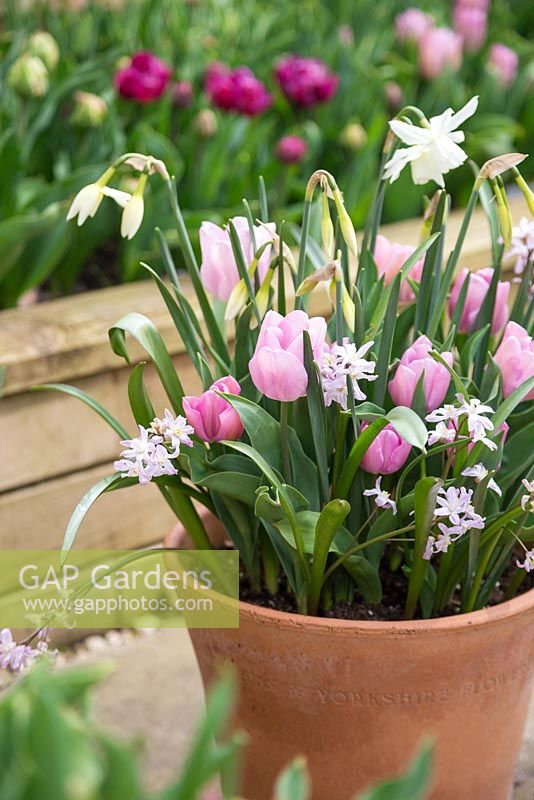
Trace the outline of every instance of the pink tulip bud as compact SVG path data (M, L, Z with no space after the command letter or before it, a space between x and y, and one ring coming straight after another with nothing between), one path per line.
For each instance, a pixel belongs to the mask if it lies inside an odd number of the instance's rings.
M289 164L294 163L299 163L306 155L308 148L306 140L301 137L288 135L281 138L278 142L275 148L275 156L283 163Z
M411 445L401 438L390 423L377 436L366 452L361 462L361 467L367 472L374 474L390 474L396 472L403 466L407 459L411 449ZM362 431L368 426L364 423L362 426Z
M485 40L487 32L487 15L485 10L465 3L466 2L458 2L454 9L453 16L455 31L462 36L464 43L465 49L469 52L473 53L479 51Z
M517 54L512 50L501 43L496 43L491 46L488 62L489 65L496 75L499 82L503 88L507 88L513 84L517 75L519 59Z
M409 245L404 245L393 243L386 237L382 235L378 235L376 239L374 258L378 269L378 273L380 277L384 276L385 281L385 285L389 285L394 279L406 261L414 252L415 248ZM401 282L400 297L400 301L404 303L411 302L415 299L415 295L407 280ZM409 274L410 279L418 283L421 278L424 261L422 258L413 267Z
M118 92L124 97L142 103L149 103L159 98L166 90L172 71L170 67L150 52L142 51L135 54L127 65L116 73L114 81Z
M224 302L228 301L233 289L240 279L232 248L228 231L211 222L203 221L199 233L202 258L201 271L201 278L205 289ZM249 227L246 217L235 217L232 221L236 229L247 265L250 265L254 257L254 247L251 239ZM275 231L275 223L268 223L264 225L254 225L254 234L256 249L270 240ZM258 263L258 275L262 282L269 267L271 255L271 247L267 246L263 252Z
M395 25L397 37L400 41L419 41L422 35L433 26L434 21L433 17L416 8L409 8L395 17Z
M198 397L194 396L187 396L183 398L183 408L188 422L193 428L198 438L206 442L215 442L225 440L236 440L242 435L244 429L238 412L226 401L213 390L239 395L241 391L239 383L231 376L227 376L214 382L210 388Z
M394 377L389 383L389 392L396 405L411 407L417 384L423 372L423 389L425 400L426 411L431 412L441 405L445 397L450 384L451 377L446 367L434 360L429 354L433 348L430 340L424 335L418 338L404 353L399 363ZM449 352L442 352L441 356L451 368L453 365L453 355Z
M523 327L514 322L509 322L505 329L503 337L494 357L501 371L503 386L503 394L506 398L519 386L526 380L534 375L534 340ZM534 401L534 389L529 392L525 399Z
M464 306L458 325L458 331L462 333L469 333L473 332L474 325L480 309L489 288L493 273L493 269L487 268L472 272L464 268L457 277L450 295L449 306L449 312L452 317L456 307L463 283L470 272L470 279ZM507 282L498 282L491 331L493 335L504 329L509 316L509 311L507 303L511 284Z
M404 100L404 94L400 85L393 81L387 81L384 86L385 95L388 106L391 110L396 111L402 107Z
M339 84L339 77L330 71L326 65L320 60L315 58L307 58L292 54L279 61L275 69L275 75L279 84L287 98L295 105L303 107L308 107L330 100L335 94Z
M309 331L314 358L318 360L325 349L326 321L323 317L309 317L304 311L294 310L285 317L270 309L263 320L254 355L249 364L249 369L252 380L257 389L270 399L290 402L306 395L308 379L304 363L303 331Z
M214 62L206 71L204 88L214 106L226 111L232 111L247 116L255 116L263 112L272 105L272 99L265 86L253 73L248 67L241 66L232 70L220 62Z
M193 87L190 81L180 81L174 83L172 87L172 96L173 106L177 108L187 108L192 104L193 98Z
M432 80L438 77L447 70L455 72L460 68L462 59L462 37L448 28L431 28L424 32L419 41L419 64L421 73L425 79Z

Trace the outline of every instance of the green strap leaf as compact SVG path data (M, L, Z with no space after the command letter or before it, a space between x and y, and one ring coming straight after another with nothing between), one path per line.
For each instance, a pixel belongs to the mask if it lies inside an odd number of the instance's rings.
M327 560L330 547L338 530L342 525L350 510L350 504L345 500L335 499L326 504L319 515L315 530L315 536L308 602L308 612L313 615L317 613Z
M128 395L131 408L136 424L148 427L156 415L145 386L143 375L144 374L145 362L141 362L135 366L130 375L128 383Z
M82 498L76 507L69 521L64 537L60 561L60 564L63 565L78 533L79 528L85 516L95 501L104 493L120 486L128 487L138 482L136 478L129 479L122 477L119 473L115 473L104 478L90 488Z
M387 418L381 417L372 422L361 434L354 444L343 468L337 485L334 491L334 497L347 499L352 484L360 465L361 461L369 447L381 431L385 428L388 423Z
M82 390L72 386L60 383L51 383L49 384L42 384L33 386L31 391L39 391L52 390L61 392L79 399L101 416L119 436L122 439L129 439L129 432L97 401L88 394Z
M396 277L392 284L387 307L384 324L380 340L376 369L377 379L372 385L372 396L373 402L379 405L383 405L385 399L386 393L389 366L391 362L391 356L396 324L401 281L400 272Z
M433 749L431 743L424 743L421 750L410 766L407 773L400 777L390 780L360 796L357 800L422 800L426 797L430 784L433 766Z
M274 800L307 800L310 796L310 783L305 757L299 756L281 773L276 782Z
M414 518L415 524L413 562L409 580L408 592L405 610L405 618L412 619L415 613L419 596L423 588L428 563L423 557L434 515L438 493L443 484L441 478L427 477L419 480L416 484L414 494Z

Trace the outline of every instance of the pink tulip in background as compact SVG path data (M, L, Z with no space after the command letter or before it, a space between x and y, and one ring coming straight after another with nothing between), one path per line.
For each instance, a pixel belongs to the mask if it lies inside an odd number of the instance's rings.
M420 9L412 7L397 15L395 19L395 26L397 37L400 41L413 41L418 42L424 33L428 30L433 27L434 23L433 17L425 13Z
M248 67L242 66L232 69L219 62L213 62L206 72L204 87L211 101L216 107L226 111L232 111L247 116L258 116L272 105L272 99L264 84L260 81Z
M326 321L323 317L309 317L304 311L294 310L284 317L271 309L265 316L260 331L254 355L249 364L250 375L256 388L270 399L287 402L292 401L305 396L308 380L304 362L303 330L309 332L314 358L318 360L325 349Z
M514 322L508 322L501 342L493 358L501 370L503 386L503 394L506 399L512 392L526 380L534 375L534 340L523 327ZM534 400L534 388L525 399Z
M374 474L390 474L396 472L403 466L407 459L411 449L411 445L401 438L390 423L378 434L378 435L366 452L361 462L361 467L367 472ZM368 426L364 423L362 426L362 431Z
M289 100L296 105L304 107L312 106L329 100L336 93L339 83L339 77L330 71L326 65L320 60L315 58L306 58L293 54L279 61L275 69L275 75L284 93Z
M507 88L513 84L517 75L519 60L518 55L511 49L501 43L496 43L491 46L489 55L488 64L496 75L499 82L503 88Z
M430 340L424 335L417 338L412 345L405 351L400 360L394 378L388 383L389 392L396 405L411 407L417 383L424 372L423 389L425 400L426 411L431 412L441 405L446 395L450 384L451 376L447 369L432 358L429 354L433 348ZM441 356L451 368L453 365L453 356L451 352L442 352Z
M411 255L414 252L415 248L409 245L403 245L391 242L387 237L379 234L376 239L374 257L378 270L379 277L385 276L385 285L389 285L394 279L406 261ZM401 283L400 294L400 301L405 303L415 300L415 295L406 279ZM422 258L415 264L410 272L410 279L418 283L421 278L424 261Z
M228 231L221 227L208 221L204 221L201 225L199 235L202 259L201 270L201 277L204 287L213 295L224 302L228 301L232 291L239 280L239 275L232 248ZM238 233L247 266L251 263L254 257L254 250L246 217L234 217L232 221ZM275 233L275 223L269 223L254 226L255 243L257 248L269 241ZM261 282L265 276L269 266L271 255L271 247L267 246L261 256L258 265L258 274Z
M142 103L147 103L157 100L166 90L173 70L161 60L148 51L142 51L135 54L128 65L117 72L114 79L115 85L121 96Z
M453 14L454 28L456 32L462 36L465 48L469 52L474 53L479 50L485 41L487 33L487 13L485 8L475 5L468 0L458 0L454 8Z
M183 398L183 407L188 423L192 426L197 437L206 442L215 442L225 440L236 440L242 435L244 429L238 412L226 401L213 390L239 395L242 391L239 383L231 376L227 376L214 382L210 388L199 396L187 396Z
M301 137L288 135L281 138L277 143L275 150L276 157L283 163L289 164L294 163L299 163L306 155L308 148L306 140Z
M445 71L455 72L460 68L462 60L462 36L447 28L428 28L419 39L419 64L421 73L425 79L432 80L438 77Z
M470 279L465 304L458 325L458 331L462 333L471 333L481 306L489 288L494 269L486 268L473 272L464 268L457 277L452 289L449 302L449 312L452 317L456 307L463 283L469 273ZM509 317L508 300L510 286L509 282L499 282L497 286L496 298L492 323L491 333L494 335L503 329Z
M174 83L172 87L172 95L173 105L178 108L186 108L190 106L193 100L193 85L188 81L180 81Z

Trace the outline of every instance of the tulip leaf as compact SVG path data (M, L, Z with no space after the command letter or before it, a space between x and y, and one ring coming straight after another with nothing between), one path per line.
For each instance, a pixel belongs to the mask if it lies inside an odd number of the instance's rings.
M350 505L346 500L334 499L324 506L317 520L314 535L315 539L313 549L313 554L308 603L308 612L316 615L319 602L329 550L334 540L337 531L343 523L350 510Z
M426 253L419 286L414 323L414 338L427 331L427 323L433 310L433 301L437 301L437 296L439 292L439 287L436 288L437 275L441 275L441 269L435 269L442 251L439 240L443 238L444 234L446 214L448 203L448 197L446 191L441 191L432 222L431 234L434 238Z
M341 472L340 477L334 492L334 497L347 499L352 484L361 462L368 449L375 439L388 423L387 417L380 417L370 424L361 434L354 444L352 448Z
M49 384L42 384L33 386L31 390L36 391L52 390L61 392L79 399L101 416L119 436L122 439L129 439L128 431L97 401L88 394L82 390L72 386L60 383L51 383Z
M360 555L352 555L345 559L343 563L344 569L348 572L366 603L375 604L380 603L382 598L382 586L378 571L368 558Z
M174 411L179 415L182 411L181 402L184 392L171 358L160 334L151 321L143 315L135 312L122 317L109 331L110 342L113 350L117 355L124 357L126 361L130 364L129 356L125 342L126 333L132 335L141 345L151 358L157 371Z
M518 386L499 407L491 419L494 426L494 436L499 430L501 426L513 412L516 408L534 388L534 376L531 376Z
M432 774L433 762L433 749L430 743L425 743L423 747L410 766L407 773L388 781L358 797L357 800L424 800L427 796Z
M261 479L257 476L252 475L240 472L224 471L216 471L197 481L197 486L203 486L222 495L242 502L249 506L254 507L256 500L256 493L260 485Z
M308 377L308 384L306 397L311 427L313 441L318 470L322 503L328 498L329 488L327 455L326 438L326 413L323 394L314 360L309 332L305 331L303 335L304 351L304 363Z
M377 380L372 383L372 396L373 402L379 405L383 405L386 394L388 375L388 371L391 360L392 348L396 324L401 281L401 277L399 272L394 280L392 284L387 307L383 329L381 334L376 367Z
M434 516L438 493L443 484L442 479L434 477L426 477L419 480L416 484L414 494L414 520L415 524L414 539L413 561L410 573L405 612L405 618L412 619L415 613L420 594L424 585L428 562L423 558Z
M303 756L299 756L280 774L276 781L275 788L274 800L307 800L310 796L310 784L309 775L306 766L306 761Z
M428 432L424 423L415 411L410 408L403 406L397 406L387 413L386 418L396 431L401 438L411 445L425 452L428 436Z
M144 369L146 364L141 362L134 367L131 373L128 383L128 395L131 409L136 423L145 427L149 427L150 423L156 416L155 412L147 392L143 377Z

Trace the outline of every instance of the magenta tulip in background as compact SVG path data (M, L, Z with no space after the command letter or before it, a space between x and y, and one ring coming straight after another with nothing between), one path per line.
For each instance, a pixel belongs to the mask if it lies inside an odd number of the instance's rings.
M240 279L232 248L228 231L211 222L205 221L201 225L199 235L202 259L201 270L201 277L203 285L209 292L222 301L226 302L229 298L233 289ZM251 263L254 257L254 250L246 217L234 217L232 221L238 234L247 266ZM269 241L275 233L275 223L269 223L254 226L255 243L257 248ZM267 246L261 256L258 265L258 273L261 282L264 278L269 266L271 254L271 247Z
M213 390L239 395L242 391L239 383L231 376L227 376L214 382L210 388L199 396L187 396L183 398L183 407L188 423L192 426L197 437L206 442L213 442L225 440L237 440L242 434L244 429L238 412L226 401Z
M366 452L361 462L361 467L367 472L374 474L390 474L396 472L403 466L407 459L411 449L411 445L401 438L390 423L378 434L378 435ZM364 423L362 426L362 432L368 425Z
M484 42L487 34L487 14L485 9L477 6L466 0L459 0L455 6L453 14L454 28L456 32L462 36L465 49L469 52L473 53L479 51Z
M289 164L292 163L299 163L306 155L308 148L306 140L301 137L289 135L281 138L277 143L275 149L275 156L283 163Z
M446 395L450 384L451 376L447 369L432 358L429 354L433 348L430 340L424 335L418 338L404 353L400 360L394 378L388 383L389 392L396 405L411 407L417 383L424 371L423 383L426 411L431 412L441 405ZM453 367L453 356L451 352L442 352L441 356L449 366Z
M272 99L265 86L248 67L241 66L232 70L220 62L214 62L206 71L204 87L211 101L216 107L226 111L232 111L247 116L255 116L262 113L272 105Z
M382 235L378 235L376 239L374 257L378 270L379 277L384 276L385 281L385 285L389 285L394 279L406 261L416 249L412 246L393 243L386 237ZM401 282L400 295L401 302L411 302L416 298L407 280ZM420 281L424 262L421 258L414 266L410 272L410 279L417 283Z
M499 82L503 88L507 88L513 84L517 75L519 60L518 56L513 50L502 44L496 43L491 46L488 63L497 76Z
M452 317L457 304L462 286L468 274L471 274L465 304L458 325L458 331L462 333L471 333L481 306L489 288L494 269L486 268L473 272L464 268L457 277L452 289L449 302L449 312ZM508 300L510 286L509 282L498 282L491 332L494 335L503 329L509 317Z
M257 389L270 399L287 402L293 401L300 397L305 397L308 379L304 363L303 330L309 332L314 358L318 360L325 348L326 330L326 320L322 317L309 317L304 311L294 310L284 317L271 309L263 320L254 355L249 364L249 369L252 380Z
M282 90L288 99L297 106L308 107L327 101L336 93L339 83L339 77L330 71L326 65L320 60L315 58L306 58L293 54L279 61L275 69L275 74Z
M193 85L188 81L180 81L174 83L172 87L172 95L173 105L178 108L187 108L192 104L193 98Z
M511 393L527 379L534 376L534 340L523 327L514 322L508 322L501 342L493 358L501 370L504 398L508 397ZM525 399L534 400L534 388Z
M445 71L455 72L460 68L462 59L462 36L447 28L430 28L424 32L419 41L419 64L421 73L425 79L432 80L438 77Z
M114 83L121 96L142 103L148 103L158 99L166 91L172 71L170 67L150 52L142 50L134 55L127 66L121 69L115 74Z
M428 30L433 27L434 21L432 17L419 9L412 7L397 15L395 19L395 26L397 37L400 41L413 41L418 42L424 33Z

